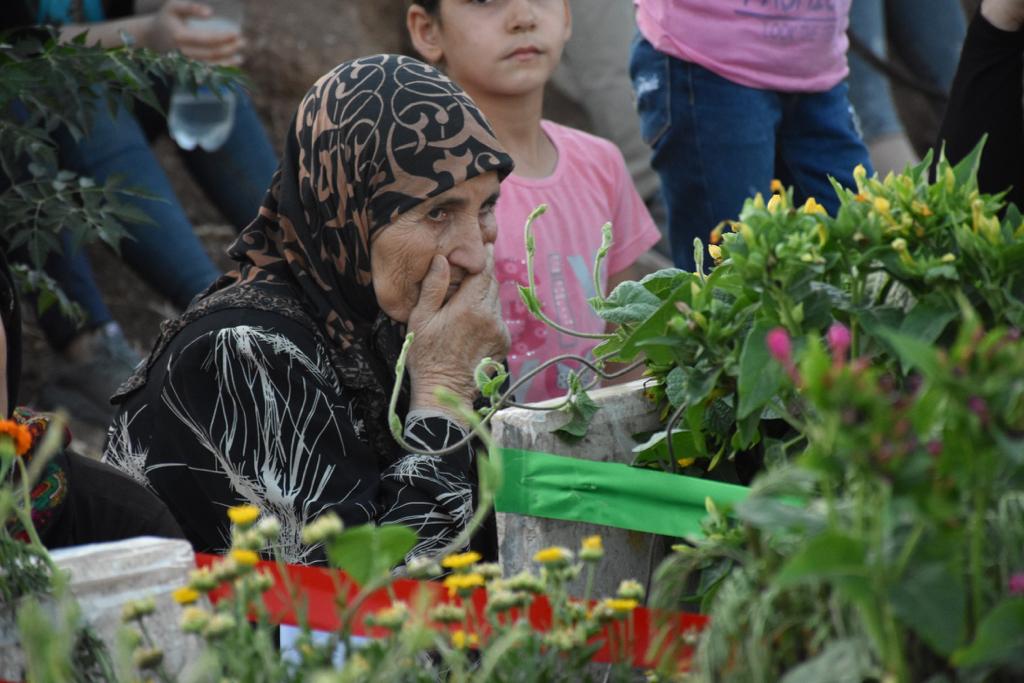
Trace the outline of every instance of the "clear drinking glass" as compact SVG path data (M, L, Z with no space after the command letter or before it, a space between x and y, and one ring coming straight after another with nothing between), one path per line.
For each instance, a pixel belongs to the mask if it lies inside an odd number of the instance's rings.
M207 151L215 151L224 144L232 130L236 105L236 95L229 88L221 88L218 92L204 85L195 91L176 85L172 90L168 115L168 129L171 136L182 149L191 150L198 146ZM244 7L241 0L204 0L204 4L210 6L214 12L210 17L189 19L189 25L194 28L210 32L241 31L244 15Z

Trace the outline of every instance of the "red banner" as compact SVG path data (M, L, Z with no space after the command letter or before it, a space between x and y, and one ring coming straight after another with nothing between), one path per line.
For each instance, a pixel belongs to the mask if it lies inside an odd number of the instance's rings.
M341 570L287 564L283 575L277 563L262 561L256 567L273 575L275 585L264 594L264 601L274 623L298 625L295 607L304 609L309 627L323 631L334 631L340 627L339 614L359 595L359 586ZM598 638L603 644L594 661L605 662L629 660L636 667L653 667L665 651L678 652L680 667L685 667L691 654L690 647L679 647L684 634L698 632L707 622L707 616L688 613L660 613L639 606L632 613L630 619L609 624ZM470 622L480 626L479 636L486 637L489 627L485 612L486 594L485 589L477 589L469 599L450 598L440 582L399 579L392 584L390 590L381 589L371 594L360 606L353 619L352 633L357 636L384 637L387 631L365 625L365 618L391 605L393 596L412 607L425 598L431 606L444 603L460 603L476 612ZM549 630L552 622L551 608L545 596L538 596L528 610L529 621L535 630L542 632ZM208 566L218 559L215 555L196 554L197 567ZM654 639L659 639L659 647L649 654ZM224 596L225 590L211 595L215 601ZM447 626L437 625L438 630L450 630Z

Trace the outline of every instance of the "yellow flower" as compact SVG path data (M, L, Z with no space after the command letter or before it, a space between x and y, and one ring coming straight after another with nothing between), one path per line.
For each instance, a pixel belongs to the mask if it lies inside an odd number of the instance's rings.
M591 562L601 560L604 554L604 551L601 537L598 535L593 535L586 538L582 541L580 552L580 558L585 561Z
M407 604L401 601L396 601L387 608L383 609L372 615L368 619L368 623L394 631L398 630L409 617L409 612Z
M452 644L457 649L465 649L467 646L474 647L480 643L477 634L473 633L468 634L461 629L452 632Z
M923 217L928 217L933 215L933 213L929 207L924 203L917 200L913 200L911 207L913 212Z
M259 557L257 553L251 550L236 549L231 552L231 556L239 565L247 567L255 566L259 562Z
M862 164L858 164L853 171L853 176L858 186L866 179L866 169Z
M695 458L691 457L685 457L677 459L677 464L681 467L688 467L695 462Z
M711 243L708 248L710 254L713 259L716 263L722 260L722 249L717 245Z
M252 505L241 505L239 506L234 506L228 509L228 516L232 523L239 526L249 526L257 520L260 514L259 508Z
M610 598L603 601L606 606L614 612L622 614L627 614L633 611L638 606L638 602L636 599L628 598Z
M914 260L912 256L909 252L906 240L902 238L896 238L891 243L892 248L897 252L902 263L906 266L911 266L914 264Z
M637 581L630 579L621 581L616 593L616 597L623 600L632 600L637 601L643 598L645 591L644 586Z
M179 588L172 592L172 597L176 603L183 605L188 605L197 601L200 597L200 593L194 589L186 586Z
M160 648L150 647L139 647L133 653L133 662L136 667L143 670L157 667L161 664L164 658L164 653Z
M187 633L197 633L201 631L209 621L211 615L201 608L193 606L185 608L182 612L180 623L182 630Z
M471 551L459 554L451 555L444 558L441 563L442 567L457 570L455 571L466 569L480 561L483 557L477 552Z
M465 608L445 603L441 603L434 608L429 615L431 620L444 624L457 623L465 620L466 616Z
M781 194L785 193L785 187L779 179L772 179L770 184L770 188L771 192Z
M153 598L144 598L129 602L123 605L122 612L122 619L125 623L136 620L141 620L142 618L151 614L155 611L156 606Z
M538 551L534 556L534 561L546 565L566 564L572 560L572 554L568 549L558 546L553 546Z
M809 196L801 210L806 214L827 214L825 208L812 197Z
M468 574L454 574L445 578L443 584L448 590L449 597L459 594L464 597L470 594L474 588L485 586L485 579L480 573L470 573Z
M946 263L950 263L955 262L956 258L954 254L950 253L946 253L940 258L941 262Z
M889 201L883 197L876 197L873 202L873 206L875 210L884 215L888 215L891 209L891 205Z
M785 201L782 195L774 194L768 202L766 207L768 212L773 214L776 213L778 209L785 208Z

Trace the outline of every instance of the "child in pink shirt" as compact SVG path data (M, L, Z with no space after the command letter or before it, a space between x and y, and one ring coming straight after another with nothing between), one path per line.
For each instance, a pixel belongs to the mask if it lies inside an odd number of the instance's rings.
M653 148L652 164L662 180L673 258L678 267L693 270L693 238L707 242L709 232L722 220L736 218L745 199L759 192L768 192L773 177L794 188L797 202L813 196L832 214L839 205L828 176L848 186L853 184L852 171L859 163L870 169L867 151L855 126L847 92L847 26L851 0L635 0L639 35L633 46L630 66L644 140Z
M544 86L556 66L572 26L567 0L506 0L489 3L472 3L459 0L413 1L406 17L414 47L431 63L443 64L449 76L466 90L487 116L502 144L516 162L515 172L502 183L497 209L499 231L495 249L496 276L501 284L503 312L513 340L508 359L513 381L549 359L566 354L588 356L597 341L560 334L533 318L521 301L517 285L526 285L526 258L523 229L527 216L540 203L550 207L534 224L536 243L534 274L544 314L565 327L585 333L603 333L607 326L594 314L586 301L593 295L592 266L601 241L601 226L611 220L615 242L605 262L601 280L606 292L619 282L636 277L632 267L637 257L657 243L660 234L634 187L620 151L608 141L542 119ZM519 400L536 401L565 394L567 372L580 366L569 361L549 368L516 393Z

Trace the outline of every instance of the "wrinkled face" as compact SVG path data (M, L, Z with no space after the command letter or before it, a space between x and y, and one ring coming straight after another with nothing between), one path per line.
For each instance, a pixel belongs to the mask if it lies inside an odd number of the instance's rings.
M442 0L438 16L423 28L419 40L415 28L410 27L417 49L430 61L444 64L447 75L470 93L486 93L509 96L520 95L542 88L559 63L563 48L571 33L571 17L567 0Z
M448 260L450 267L450 284L445 302L457 291L463 279L484 269L486 261L485 245L493 243L498 235L494 209L498 196L499 184L497 172L491 171L466 181L402 214L392 223L376 233L371 244L371 264L374 290L380 307L394 321L405 323L418 300L421 284L427 273L434 255L440 254Z

